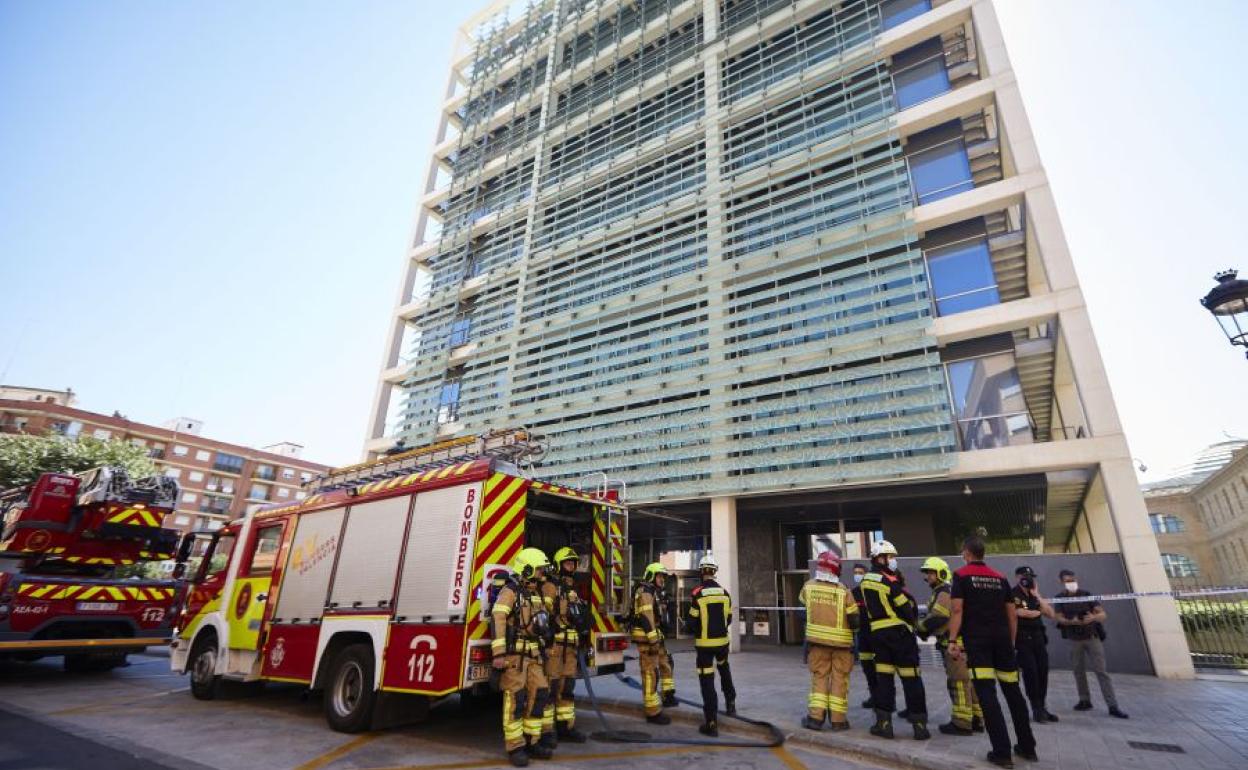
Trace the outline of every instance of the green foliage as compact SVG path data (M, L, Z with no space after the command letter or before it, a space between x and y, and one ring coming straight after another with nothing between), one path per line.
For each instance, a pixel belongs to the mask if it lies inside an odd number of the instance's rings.
M74 473L105 465L123 467L134 478L155 475L158 469L148 456L146 449L118 440L103 440L88 436L69 438L60 436L0 435L0 490L26 485L36 480L40 474L48 472Z

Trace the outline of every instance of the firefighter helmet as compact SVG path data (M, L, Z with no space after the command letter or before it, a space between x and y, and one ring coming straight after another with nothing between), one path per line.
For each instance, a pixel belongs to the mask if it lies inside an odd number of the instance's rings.
M531 580L535 577L539 569L550 566L550 562L542 551L536 548L525 548L520 551L512 562L511 569L523 580Z
M920 568L921 573L930 571L935 572L939 580L943 582L948 582L950 578L951 574L948 563L938 557L933 556L926 559L922 564Z
M719 567L714 557L709 552L703 556L699 562L698 567L699 570L704 572L706 571L717 572Z
M668 570L660 563L656 562L648 565L645 569L643 575L643 582L653 582L656 575L668 575Z
M829 572L840 577L842 568L840 558L834 553L830 551L824 551L817 556L816 565L816 570Z
M563 562L571 560L574 561L579 561L579 556L575 550L569 546L565 546L556 551L552 560L552 564L562 567Z
M878 556L885 555L898 556L898 550L888 540L881 540L874 543L871 547L870 556L873 559Z

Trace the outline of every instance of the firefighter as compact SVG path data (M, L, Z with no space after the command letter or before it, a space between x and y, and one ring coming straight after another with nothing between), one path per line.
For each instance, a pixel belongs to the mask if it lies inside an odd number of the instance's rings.
M543 646L549 631L549 618L542 601L539 584L545 569L551 565L544 554L536 548L524 548L517 554L510 568L512 573L498 593L491 608L493 639L491 645L493 667L500 672L499 686L503 693L503 727L505 746L511 764L518 767L528 766L529 757L551 759L555 743L553 731L544 731L542 718L549 693L548 685L542 664Z
M807 661L812 677L808 703L808 714L802 721L803 728L822 731L825 715L833 731L850 729L847 719L849 675L853 667L853 634L859 625L859 608L850 591L840 584L841 564L839 557L830 551L824 551L816 560L815 577L804 585L799 594L799 600L806 609L805 639L808 645Z
M688 624L695 640L696 666L703 700L704 724L699 727L701 733L712 736L718 736L717 722L718 700L715 688L715 669L718 668L727 714L736 715L736 693L728 660L732 614L731 595L714 579L719 567L712 555L708 553L698 563L702 582L692 590Z
M1010 584L1007 579L984 563L985 543L981 537L974 535L964 541L962 555L965 565L955 573L951 587L952 609L948 630L954 641L948 649L952 657L965 657L982 710L992 749L986 757L990 763L1003 767L1013 767L1009 732L996 692L998 683L1003 693L1014 725L1017 740L1012 753L1029 761L1037 761L1036 744L1029 722L1028 705L1020 687L1015 645L1017 617Z
M868 698L862 702L861 708L872 710L876 707L872 694L876 689L875 656L870 643L869 623L860 623L855 638L856 653L868 686ZM855 564L853 568L854 576L854 586L852 590L852 595L858 607L860 619L865 611L864 600L862 594L861 583L868 571L864 565Z
M919 651L913 628L917 620L917 605L905 592L897 575L897 549L888 541L880 541L871 546L871 570L860 584L875 657L876 689L872 694L877 721L870 729L871 734L888 739L893 737L892 715L896 704L894 673L900 676L906 702L906 718L911 722L915 740L925 740L931 737L926 725L927 718L924 687L919 671Z
M553 725L557 739L575 743L584 743L587 739L584 733L575 728L574 688L578 669L578 650L582 644L588 642L589 626L589 608L576 591L575 576L580 557L572 547L562 547L554 554L553 565L557 572L554 576L547 574L541 586L544 605L552 620L553 640L547 654L545 673L550 684L550 696L543 717L543 731L548 733Z
M633 599L632 639L637 644L643 688L643 703L646 720L651 723L663 725L670 724L671 718L662 713L662 707L675 705L675 689L670 658L664 645L663 620L665 616L665 602L663 591L668 575L667 569L657 562L647 566Z
M951 701L951 721L939 727L940 732L951 735L970 736L977 729L982 730L982 714L972 685L965 660L952 658L948 652L950 640L947 634L952 605L950 594L951 571L947 562L937 557L930 557L921 564L920 570L932 591L927 615L919 622L917 633L922 640L934 635L946 672L947 686Z

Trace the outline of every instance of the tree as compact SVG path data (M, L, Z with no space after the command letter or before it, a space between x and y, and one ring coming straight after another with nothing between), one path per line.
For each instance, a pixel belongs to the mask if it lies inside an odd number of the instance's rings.
M121 440L104 440L88 436L70 438L54 435L45 436L25 435L0 435L0 490L23 486L37 480L40 474L48 472L74 473L105 465L123 467L133 479L154 475L159 471L147 455L146 449Z

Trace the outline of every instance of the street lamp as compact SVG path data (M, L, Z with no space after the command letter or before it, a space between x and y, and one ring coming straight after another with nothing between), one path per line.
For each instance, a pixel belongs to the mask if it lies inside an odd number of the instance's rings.
M1201 300L1202 305L1211 312L1222 327L1232 345L1248 346L1248 280L1237 280L1237 270L1227 270L1214 276L1219 283Z

